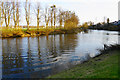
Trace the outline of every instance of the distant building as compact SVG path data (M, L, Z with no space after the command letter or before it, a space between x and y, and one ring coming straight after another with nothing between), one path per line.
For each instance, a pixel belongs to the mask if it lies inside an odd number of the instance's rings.
M113 25L119 26L120 24L120 20L118 21L112 22Z
M118 3L118 20L120 20L120 0Z

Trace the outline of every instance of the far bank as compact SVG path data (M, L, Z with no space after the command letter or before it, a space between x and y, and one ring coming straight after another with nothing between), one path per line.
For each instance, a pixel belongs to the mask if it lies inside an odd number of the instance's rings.
M47 35L62 34L75 34L80 32L83 31L87 32L87 29L82 29L78 27L79 28L65 29L54 29L48 28L50 29L43 28L39 29L33 28L29 29L29 30L21 28L19 29L10 28L8 29L1 29L1 32L0 37L4 38L8 38L21 37L30 37L39 36L46 35L47 37Z

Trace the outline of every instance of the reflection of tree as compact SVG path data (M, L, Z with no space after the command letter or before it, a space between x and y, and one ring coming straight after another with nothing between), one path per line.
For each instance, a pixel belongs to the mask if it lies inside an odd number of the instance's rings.
M20 44L19 43L17 38L16 37L16 41L15 43L14 40L15 39L4 39L2 40L3 44L2 46L3 52L2 51L3 56L2 54L3 58L3 61L2 59L3 62L2 61L3 66L3 74L10 74L14 73L18 73L21 71L19 69L14 71L12 71L10 70L13 69L14 70L14 68L19 68L23 67L23 59L21 57L21 53L19 53L20 51L19 49L19 45L22 45ZM13 44L13 42L14 42L14 45L14 46L10 44ZM4 42L7 41L6 43ZM7 52L4 52L5 51Z
M4 49L5 51L4 46L4 42L2 38L2 53L5 53ZM4 56L4 54L1 55Z
M2 55L3 57L2 63L4 67L3 67L3 69L11 69L13 67L12 55L10 53L11 52L11 49L10 49L12 46L10 46L10 39L6 39L5 41L7 41L6 43L4 41L2 41L3 44L2 44L2 49L3 49L3 51L2 54L4 54ZM7 71L4 72L3 70L3 74L7 73ZM10 72L10 70L8 70L8 72ZM4 51L6 51L4 52ZM5 43L5 44L4 44ZM8 52L9 52L9 53Z
M105 36L104 35L102 39L102 43L105 44L109 41L109 36L103 32L103 36L104 34Z
M60 47L60 51L63 51L63 38L61 33L59 36L59 41Z
M7 48L8 52L11 52L11 47L13 46L10 46L10 39L7 39L7 46L8 44Z
M47 54L50 50L50 46L51 48L49 39L50 38L47 34L46 38L46 42ZM48 53L48 55L49 55L49 54ZM49 58L49 57L48 56L48 58Z
M56 44L55 35L51 36L52 38L51 42L52 40L51 44L52 42L52 52L53 58L57 57Z
M62 50L64 51L65 50L71 50L75 49L76 43L77 43L76 38L77 40L77 36L76 34L72 34L70 35L54 35L46 36L46 38L44 37L39 37L37 38L37 42L35 42L35 43L37 47L34 47L34 46L31 42L35 40L36 39L30 40L32 39L28 37L26 42L25 43L27 42L27 46L23 45L23 46L21 45L25 42L22 43L22 39L20 38L12 39L8 39L2 40L2 45L3 53L2 51L3 57L3 74L9 74L7 73L12 74L13 72L16 73L20 73L21 69L20 71L21 67L23 72L23 69L25 73L28 72L33 71L34 70L30 68L33 68L33 66L39 65L44 62L44 63L49 62L49 63L53 61L55 57L59 56L63 53ZM39 51L37 55L36 54L32 54L31 48L32 49ZM34 63L33 60L34 56L32 55L35 55L35 57L34 61L36 62L36 61L40 63L38 64L34 64L36 65L32 64ZM25 49L25 53L20 49L27 48L27 50ZM17 69L14 71L11 71L11 69L14 70L15 67ZM24 55L26 57L21 57ZM39 67L39 69L41 68L42 70L42 67ZM26 50L27 52L27 57L26 54ZM9 69L6 71L4 70ZM54 57L49 57L52 56ZM36 59L37 56L37 60ZM35 48L37 49L34 49ZM43 53L45 54L42 54Z
M38 55L40 59L41 55L40 52L41 54L40 47L40 42L39 37L37 37L38 45Z
M18 47L22 44L19 42L18 43L18 38L16 38L16 51L15 55L16 53L16 58L14 59L16 59L15 63L17 68L25 66L23 64L23 60L21 56L20 47Z
M47 34L46 36L47 42L49 39L48 35Z
M3 76L5 72L4 73L4 69L6 68L6 61L5 61L7 56L5 56L5 49L4 45L5 45L3 40L5 39L2 39L2 57L3 55L2 64L3 64L2 68L2 72Z
M66 35L65 33L64 37L61 33L60 35L52 35L49 37L50 41L46 40L49 41L46 43L50 46L49 49L50 50L52 57L53 55L53 58L57 57L59 55L60 56L63 52L65 50L74 50L77 43L76 38L77 40L77 35L75 34ZM58 36L58 37L57 38L57 36ZM49 43L51 44L48 44Z
M47 39L47 44L48 46L47 47L51 53L51 54L53 57L54 58L58 56L59 55L60 56L63 52L65 50L74 50L77 43L76 38L77 40L77 35L75 34L66 35L65 33L64 37L61 33L59 36L59 39L57 36L59 35L52 35L48 38L50 39Z
M64 38L64 43L63 47L64 45L64 50L74 50L77 43L76 38L77 40L77 35L75 34L70 34L66 35L65 33Z
M28 46L27 59L27 68L29 68L24 71L26 72L30 72L27 70L31 70L29 69L32 65L32 58L30 45L30 40L28 36Z
M54 34L54 39L53 43L54 47L54 55L53 53L54 57L57 57L57 53L56 46L57 48L56 44L56 42L57 44L56 39Z
M50 42L51 40L50 45L50 52L53 53L53 35L51 35L51 39Z
M119 30L118 37L118 44L120 44L120 37L119 34L120 36L120 32Z

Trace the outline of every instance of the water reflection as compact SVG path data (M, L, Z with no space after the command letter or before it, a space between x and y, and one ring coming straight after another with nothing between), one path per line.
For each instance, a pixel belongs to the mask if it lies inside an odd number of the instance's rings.
M98 54L97 49L99 48L103 48L103 44L113 44L118 43L118 35L113 35L115 34L119 34L116 32L102 31L98 31L94 30L96 31L88 31L88 33L82 33L84 32L77 34L66 34L54 35L35 37L16 38L2 39L2 70L3 78L38 78L45 77L49 75L53 74L60 71L71 67L75 65L76 64L80 63L90 57L92 57ZM109 33L109 35L106 34Z
M119 32L118 35L119 33L118 40L118 44L120 44L120 30Z

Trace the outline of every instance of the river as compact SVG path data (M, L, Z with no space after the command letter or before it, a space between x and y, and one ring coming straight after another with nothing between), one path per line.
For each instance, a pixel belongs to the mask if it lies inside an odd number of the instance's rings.
M12 38L0 39L2 42L2 77L5 78L43 78L53 74L55 74L63 70L68 69L74 66L75 65L79 64L86 60L99 54L100 54L98 50L98 49L102 49L104 48L104 44L110 45L111 44L117 44L118 42L118 36L119 38L118 32L114 31L107 31L99 30L101 31L95 30L89 30L88 33L80 32L82 33L74 34L62 34L45 36L35 37L14 38Z

